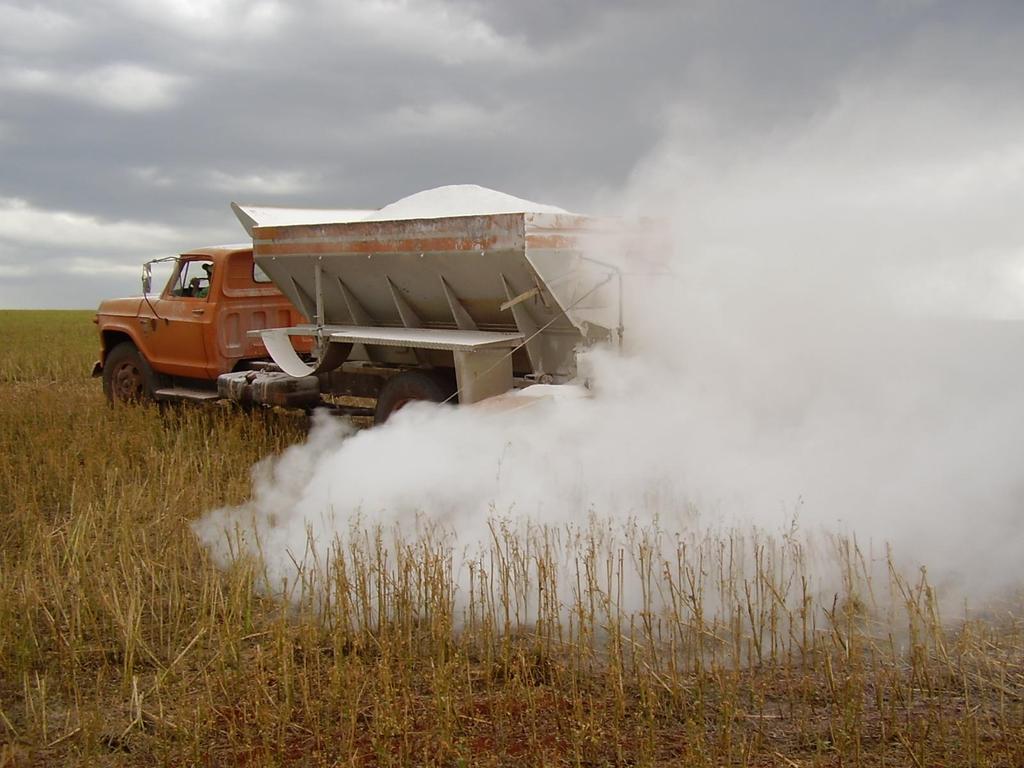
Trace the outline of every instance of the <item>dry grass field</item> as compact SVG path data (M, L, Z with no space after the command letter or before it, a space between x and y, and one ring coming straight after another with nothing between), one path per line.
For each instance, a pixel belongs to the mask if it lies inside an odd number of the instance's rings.
M615 539L596 521L575 532L495 527L461 591L442 537L420 536L388 552L381 532L369 530L337 549L324 592L303 585L287 605L260 593L260 564L246 560L219 571L197 542L188 524L207 510L246 499L252 463L304 438L305 422L287 414L239 412L229 407L109 410L88 371L96 353L95 329L87 312L0 312L0 767L28 765L179 766L349 765L1024 766L1024 625L1015 600L973 606L966 619L945 618L923 571L905 573L843 538L824 542L813 556L800 541L754 532L704 533L669 541L657 530L634 528ZM823 556L839 578L826 596L809 586ZM570 554L569 576L553 565ZM963 605L942 606L963 617Z

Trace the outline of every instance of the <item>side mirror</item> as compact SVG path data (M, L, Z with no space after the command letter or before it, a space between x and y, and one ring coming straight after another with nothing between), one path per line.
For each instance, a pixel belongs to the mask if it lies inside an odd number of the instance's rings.
M142 282L142 288L144 295L148 295L151 291L152 283L151 264L147 262L143 265Z

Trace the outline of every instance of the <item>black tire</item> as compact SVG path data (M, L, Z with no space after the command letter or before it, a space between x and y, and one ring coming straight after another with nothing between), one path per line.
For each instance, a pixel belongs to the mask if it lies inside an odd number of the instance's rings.
M375 424L385 423L389 416L411 401L420 400L439 403L445 401L455 393L456 388L453 374L437 371L407 370L393 376L384 383L378 396L374 420Z
M103 392L111 405L145 402L154 400L160 379L153 371L148 362L132 342L125 341L116 345L105 358L103 369Z

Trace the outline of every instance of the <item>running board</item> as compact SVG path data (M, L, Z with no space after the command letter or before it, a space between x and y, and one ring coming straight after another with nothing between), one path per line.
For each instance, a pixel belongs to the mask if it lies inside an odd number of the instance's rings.
M172 402L181 402L185 401L194 402L210 402L220 399L220 396L216 390L212 390L178 387L158 389L154 394L155 399L159 401Z

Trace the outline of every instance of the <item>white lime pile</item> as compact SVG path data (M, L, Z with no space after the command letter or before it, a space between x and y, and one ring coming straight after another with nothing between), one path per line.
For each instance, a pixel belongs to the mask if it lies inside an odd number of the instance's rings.
M563 208L527 200L477 185L469 184L443 186L419 192L403 198L369 214L363 221L401 220L514 213L568 213Z

